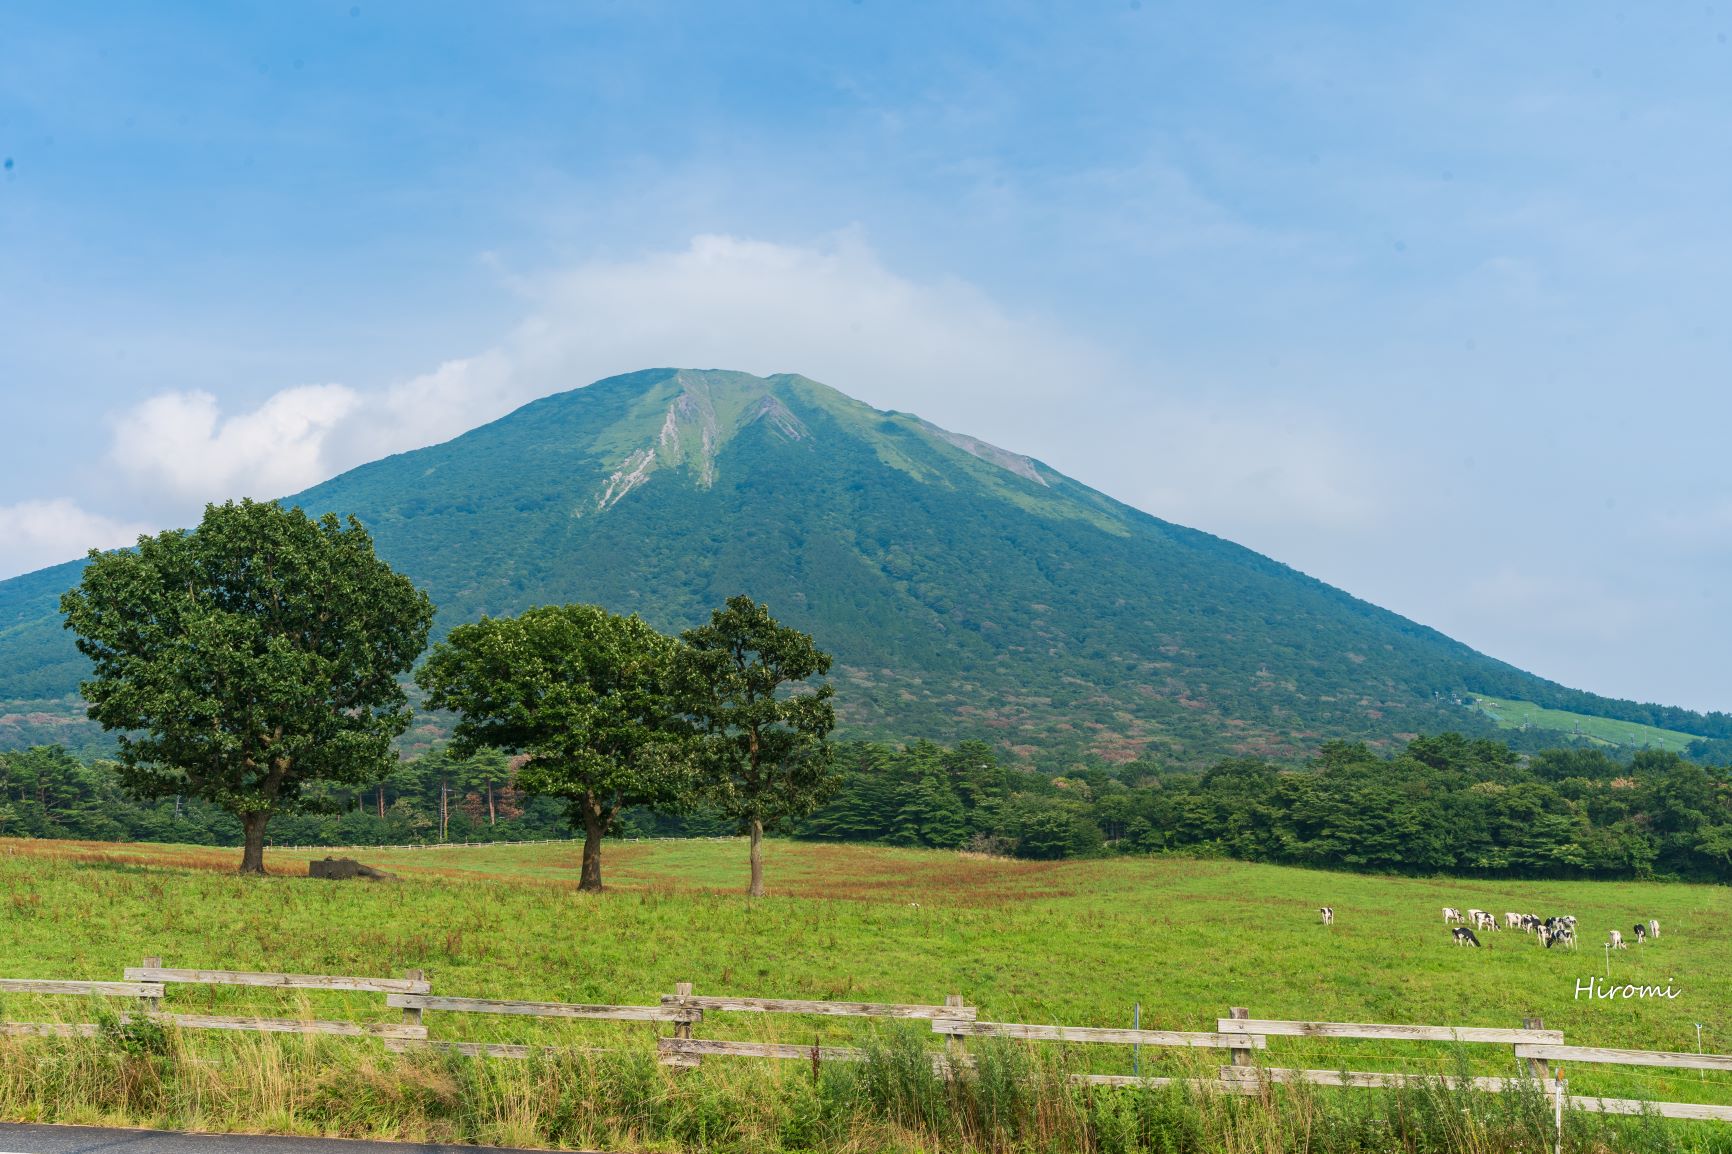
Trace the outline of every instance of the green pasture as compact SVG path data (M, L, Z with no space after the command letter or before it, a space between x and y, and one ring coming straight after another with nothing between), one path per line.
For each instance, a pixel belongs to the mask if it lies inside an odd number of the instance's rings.
M1683 753L1691 743L1700 740L1696 735L1637 723L1616 720L1542 707L1525 701L1501 699L1476 695L1475 699L1480 710L1505 729L1520 729L1525 726L1546 731L1578 735L1600 744L1628 749L1648 748Z
M1403 879L1166 857L1035 864L942 852L770 842L767 850L769 898L748 901L743 841L609 843L604 860L609 893L576 895L578 847L566 844L365 852L362 859L399 873L402 881L376 884L232 876L234 850L0 841L0 977L112 979L150 954L173 966L380 975L425 969L439 994L594 1003L652 1003L682 980L709 994L934 1003L960 992L984 1020L1127 1027L1140 1001L1144 1027L1205 1031L1236 1005L1257 1017L1508 1027L1537 1016L1573 1044L1695 1051L1699 1022L1708 1051L1732 1052L1732 889L1674 884ZM165 1008L393 1020L378 996L172 987ZM434 1038L650 1044L651 1024L570 1024L428 1012ZM1459 1058L1441 1046L1272 1040L1269 1063L1364 1069L1450 1069ZM1485 950L1454 947L1440 917L1442 905L1578 916L1583 948L1545 951L1519 931L1484 934ZM1586 1066L1569 1070L1573 1092L1732 1103L1732 1077ZM697 1026L698 1036L845 1044L864 1027L848 1020L717 1014ZM1678 989L1675 1000L1578 1000L1576 983L1607 974L1606 931L1660 919L1662 940L1612 954L1611 978ZM81 1015L79 999L6 997L0 1016L10 1021ZM1481 1072L1513 1071L1507 1047L1469 1047L1465 1057ZM1097 1071L1130 1072L1124 1047L1096 1047L1087 1060ZM272 852L273 869L302 870L309 853ZM1181 1057L1144 1052L1145 1072ZM1334 906L1335 926L1319 925L1317 906Z

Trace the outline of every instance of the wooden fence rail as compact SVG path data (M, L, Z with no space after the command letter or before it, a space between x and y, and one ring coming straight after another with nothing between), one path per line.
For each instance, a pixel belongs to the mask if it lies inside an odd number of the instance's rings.
M710 1058L747 1058L824 1062L858 1062L867 1054L861 1049L813 1044L693 1038L693 1027L711 1014L746 1013L929 1021L932 1032L947 1039L945 1049L929 1051L935 1073L955 1077L974 1065L965 1045L968 1038L1219 1050L1232 1056L1215 1077L1170 1078L1114 1074L1077 1074L1072 1081L1103 1087L1183 1084L1209 1091L1254 1095L1273 1083L1373 1089L1432 1084L1497 1092L1535 1089L1576 1110L1732 1122L1732 1106L1570 1095L1551 1064L1613 1065L1732 1072L1732 1056L1565 1045L1564 1033L1531 1018L1520 1028L1304 1021L1254 1018L1238 1007L1211 1032L979 1021L979 1011L954 993L941 1005L696 995L688 982L648 1005L604 1005L435 995L425 974L417 970L398 978L173 968L147 957L142 966L125 968L122 981L0 978L0 994L134 999L138 1008L115 1016L121 1021L148 1019L186 1029L371 1037L393 1051L430 1048L482 1058L514 1058L592 1048L430 1039L424 1012L671 1024L674 1035L657 1037L658 1060L672 1067L693 1067ZM1512 1047L1512 1059L1527 1064L1528 1077L1463 1077L1425 1073L1295 1068L1264 1063L1272 1038L1393 1041ZM185 984L383 994L385 1007L402 1011L402 1022L372 1022L166 1012L160 1007L168 986ZM0 1022L0 1036L93 1037L102 1033L97 1023Z
M591 1005L437 996L392 994L387 996L387 1005L407 1009L598 1020L694 1022L702 1019L702 1010L674 1005Z
M978 1009L960 1004L924 1005L684 995L662 995L662 1004L691 1007L711 1012L744 1012L913 1019L940 1019L958 1022L972 1022L978 1015Z
M162 983L223 985L296 989L413 994L429 994L431 983L425 980L237 971L182 969L148 966L124 969L123 974L129 980Z
M1014 1023L947 1021L933 1022L933 1032L957 1035L1043 1041L1228 1049L1261 1049L1267 1047L1264 1037L1219 1033L1041 1025Z
M1295 1021L1221 1018L1216 1025L1219 1032L1258 1036L1292 1036L1339 1039L1401 1040L1496 1044L1563 1044L1563 1033L1555 1030L1466 1027Z

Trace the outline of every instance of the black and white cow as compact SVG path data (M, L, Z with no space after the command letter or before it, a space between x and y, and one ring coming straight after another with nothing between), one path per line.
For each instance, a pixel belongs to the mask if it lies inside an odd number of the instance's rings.
M1471 946L1476 948L1480 947L1480 942L1472 930L1465 926L1457 926L1452 931L1452 936L1455 944L1459 946Z
M1660 922L1656 919L1649 919L1647 924L1648 928L1648 937L1657 941L1660 936Z
M1633 927L1633 934L1639 945L1644 944L1647 938L1647 928L1645 924L1638 922Z
M1612 949L1627 949L1620 931L1614 929L1609 932L1608 947Z
M1334 918L1333 908L1329 906L1319 908L1321 923L1326 926L1332 925Z
M1443 920L1445 925L1460 924L1464 921L1463 915L1459 909L1454 907L1442 907Z

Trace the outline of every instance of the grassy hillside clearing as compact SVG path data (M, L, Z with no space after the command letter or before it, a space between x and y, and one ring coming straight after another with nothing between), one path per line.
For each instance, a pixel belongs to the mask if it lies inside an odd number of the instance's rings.
M401 884L327 883L296 877L313 853L273 851L269 863L284 875L250 880L231 875L236 850L15 840L0 843L0 976L112 979L147 954L186 967L393 975L411 967L429 970L437 993L598 1003L651 1003L684 979L704 993L922 1003L961 992L985 1020L1125 1027L1140 1000L1145 1028L1206 1029L1233 1004L1250 1007L1253 1017L1506 1026L1537 1015L1575 1044L1694 1051L1702 1021L1708 1050L1732 1051L1732 889L1681 885L1390 879L1216 861L1153 859L1034 863L938 852L772 842L768 850L769 899L744 900L745 846L732 840L610 844L605 863L611 893L590 900L574 894L579 850L565 844L362 853L364 860L401 874ZM1578 915L1585 944L1576 954L1544 950L1518 931L1488 935L1488 950L1453 947L1439 916L1442 905ZM392 1020L377 998L175 987L167 1006ZM435 1038L647 1045L647 1026L553 1024L429 1013ZM1282 1062L1365 1069L1449 1068L1455 1059L1441 1046L1275 1041ZM1732 1103L1732 1079L1585 1067L1571 1072L1574 1091ZM1614 977L1681 989L1675 1001L1589 1002L1575 999L1576 981L1605 973L1605 931L1651 917L1663 922L1663 940L1615 955ZM718 1015L700 1025L700 1036L841 1044L860 1028L843 1021ZM8 997L0 1011L9 1021L84 1012L64 1000ZM1129 1053L1105 1046L1086 1058L1095 1070L1129 1073ZM1485 1072L1510 1073L1509 1051L1492 1046L1471 1055ZM1320 904L1335 907L1335 927L1317 924Z
M1477 708L1505 729L1529 728L1584 737L1595 743L1627 750L1649 748L1684 754L1692 742L1700 740L1696 735L1652 726L1548 708L1523 701L1476 696Z

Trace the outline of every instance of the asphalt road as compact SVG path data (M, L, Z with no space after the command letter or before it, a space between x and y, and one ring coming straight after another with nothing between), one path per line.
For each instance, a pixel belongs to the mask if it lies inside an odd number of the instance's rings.
M240 1154L488 1154L531 1154L494 1147L458 1146L266 1136L194 1134L172 1132L0 1123L0 1154L226 1154L231 1151Z

